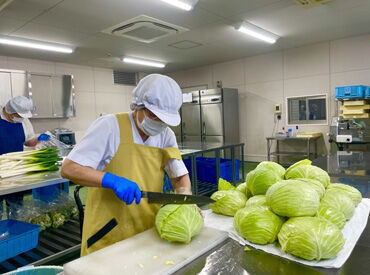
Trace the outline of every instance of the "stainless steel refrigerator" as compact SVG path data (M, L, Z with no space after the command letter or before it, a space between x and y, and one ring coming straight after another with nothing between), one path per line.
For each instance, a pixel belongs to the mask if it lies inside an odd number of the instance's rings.
M181 132L180 137L177 133L178 140L183 142L198 141L213 143L236 143L240 142L239 131L238 89L233 89L223 88L221 89L214 89L195 91L187 94L188 99L191 95L191 100L183 104L181 112L182 120L181 127L174 128L175 132Z

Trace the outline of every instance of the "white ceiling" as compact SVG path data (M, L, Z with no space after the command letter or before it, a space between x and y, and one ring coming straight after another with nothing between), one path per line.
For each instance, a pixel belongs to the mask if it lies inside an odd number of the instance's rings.
M6 55L112 68L130 71L149 71L143 67L124 64L118 58L125 55L167 62L167 68L158 71L174 71L234 59L326 40L330 40L359 34L370 33L370 0L338 0L323 6L305 9L295 4L293 0L200 0L194 10L187 12L178 9L158 0L15 0L0 13L0 34L11 35L34 39L73 45L77 47L76 51L70 55L43 52L0 45L0 55ZM102 30L142 14L184 27L191 31L167 37L151 44L146 44L101 33ZM263 43L234 30L233 24L246 20L281 36L277 43L273 45ZM188 40L203 44L202 46L190 49L176 49L167 45L184 40Z

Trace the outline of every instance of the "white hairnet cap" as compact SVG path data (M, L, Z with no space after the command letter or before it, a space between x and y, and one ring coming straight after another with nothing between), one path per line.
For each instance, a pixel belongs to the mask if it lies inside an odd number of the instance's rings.
M168 125L173 126L179 125L181 120L179 110L182 104L182 93L178 84L171 78L167 76L159 74L150 74L142 79L134 90L133 93L133 98L131 108L132 109L139 105L143 105L158 117L162 121Z
M20 115L20 116L24 118L28 118L32 117L32 113L31 112L34 108L32 101L32 100L26 97L22 96L17 96L8 101L8 102L5 107L6 111L11 114L16 113Z

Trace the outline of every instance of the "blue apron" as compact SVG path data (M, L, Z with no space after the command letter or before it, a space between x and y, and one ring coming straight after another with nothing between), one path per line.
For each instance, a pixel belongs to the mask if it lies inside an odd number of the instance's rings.
M3 154L13 152L23 151L23 147L25 142L25 135L22 123L12 123L7 121L3 119L0 119L0 155Z
M3 154L13 152L23 151L23 147L25 142L25 135L22 123L12 123L0 118L0 155ZM6 197L7 209L7 216L11 218L16 218L16 214L12 212L16 209L9 205L18 205L18 206L22 205L23 193L17 193L13 194L4 196L0 196L0 220L3 213L3 198Z

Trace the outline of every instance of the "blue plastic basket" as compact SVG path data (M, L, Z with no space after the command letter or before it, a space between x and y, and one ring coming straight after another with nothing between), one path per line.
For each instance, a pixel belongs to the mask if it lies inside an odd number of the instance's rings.
M36 247L38 243L38 238L41 226L15 220L4 220L0 222L0 236L3 236L3 238L0 242L0 263L8 259L16 256L20 254L28 251ZM2 234L6 234L5 236Z
M216 172L216 158L196 157L197 176L197 180L203 182L217 184L218 180ZM220 158L220 177L232 183L232 159L226 159ZM239 160L235 159L235 176L236 180L239 180ZM185 159L184 162L189 172L189 176L191 177L191 159Z
M336 87L335 90L335 98L340 99L363 98L365 95L365 91L367 88L366 86L360 85L354 85L352 86Z
M61 190L59 186L61 184L56 184L54 185L37 188L32 190L33 198L37 200L40 200L46 202L51 202L58 198L60 196ZM67 183L64 183L64 190L63 190L68 196L69 192L69 182L65 182Z
M370 87L367 87L365 93L365 98L370 98Z

